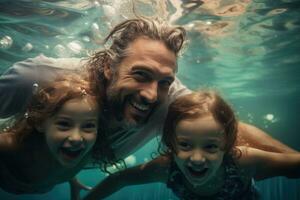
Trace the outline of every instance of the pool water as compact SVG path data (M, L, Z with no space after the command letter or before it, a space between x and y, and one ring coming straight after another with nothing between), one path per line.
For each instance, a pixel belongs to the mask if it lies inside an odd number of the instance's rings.
M17 0L13 1L0 0L0 74L15 62L42 54L53 57L84 57L94 50L104 48L102 40L108 32L110 28L124 19L134 17L133 6L138 15L152 16L156 15L164 18L172 23L184 26L188 31L189 40L179 60L179 69L178 76L182 82L192 89L208 88L217 88L234 107L240 120L254 125L261 128L274 137L300 152L300 138L297 127L299 127L300 77L300 0L204 0L200 1L178 0L126 0L122 1L114 0L72 0L66 1L55 0L41 1ZM289 180L285 178L273 178L268 180L257 182L258 187L261 191L263 199L270 200L295 200L300 199L300 180ZM112 195L109 199L146 199L177 199L165 185L157 183L139 186L128 187ZM19 200L49 199L62 200L69 199L68 184L60 184L49 193L41 195L24 195L20 196L8 194L0 190L0 200L6 200L14 199ZM157 141L153 140L137 152L126 159L129 166L144 162L151 159L151 153L156 150ZM98 170L85 170L79 174L80 181L89 185L94 185L106 176Z

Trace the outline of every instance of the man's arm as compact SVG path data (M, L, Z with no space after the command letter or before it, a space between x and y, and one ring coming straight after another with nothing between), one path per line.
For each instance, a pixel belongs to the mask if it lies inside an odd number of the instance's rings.
M30 59L16 63L3 74L1 75L0 80L0 118L7 118L18 113L22 112L25 108L27 103L31 96L31 92L34 80L31 80L35 73L34 69L31 65L31 59Z
M80 200L80 191L83 190L88 190L88 191L92 189L91 187L84 185L78 181L76 177L75 177L69 181L70 188L71 200Z
M263 131L251 125L240 122L239 121L238 128L238 145L244 146L248 146L260 149L267 151L276 152L288 152L292 153L293 152L297 152L297 151L289 147L284 144L273 138ZM180 96L185 95L191 92L186 86L185 86L176 78L169 91L169 97L171 102Z
M238 161L239 165L243 168L249 170L248 174L251 174L256 180L260 180L277 176L285 176L289 178L300 178L300 153L277 153L246 147L237 147L241 150L242 154Z
M13 115L21 113L25 111L27 103L31 97L34 90L36 89L35 86L39 86L46 82L51 81L64 72L78 69L85 64L80 59L72 58L51 58L41 55L34 58L30 58L23 61L17 62L5 72L0 76L0 118L7 118Z
M142 184L154 182L165 182L167 178L167 170L169 162L168 158L161 156L147 163L126 169L122 171L114 173L105 179L94 188L92 190L83 200L91 200L102 199L109 196L113 193L116 192L126 186Z
M239 121L238 128L238 146L248 146L266 151L282 153L296 153L297 151L293 149L273 138L263 131L251 125L240 122Z

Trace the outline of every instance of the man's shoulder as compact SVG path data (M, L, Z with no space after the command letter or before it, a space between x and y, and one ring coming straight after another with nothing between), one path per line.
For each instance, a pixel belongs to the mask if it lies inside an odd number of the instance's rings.
M184 95L191 93L191 90L186 87L179 79L178 77L175 77L175 79L171 86L170 87L168 94L168 95L170 102L174 101L177 98Z
M15 69L16 70L28 70L33 69L37 70L47 68L57 69L72 70L80 68L86 63L86 59L82 58L56 58L48 57L42 54L41 54L36 57L27 59L16 63L11 67Z
M87 58L77 58L73 57L67 58L57 58L47 57L43 55L39 55L39 56L35 58L38 64L42 66L43 65L44 65L56 68L68 70L76 70L81 68L86 64L87 60Z
M25 60L15 63L0 76L0 116L3 118L8 117L14 114L24 110L27 102L32 94L33 85L37 84L39 85L47 82L52 81L59 75L73 71L80 70L84 66L88 59L72 58L55 58L47 57L43 55L38 56L33 58L29 58Z
M1 77L1 82L5 83L4 82L13 80L18 82L20 81L22 82L27 81L31 83L32 81L37 82L41 80L50 80L58 74L61 74L62 71L75 71L79 70L83 68L87 61L86 59L78 58L53 58L45 56L42 54L38 56L14 63L13 66L8 69Z

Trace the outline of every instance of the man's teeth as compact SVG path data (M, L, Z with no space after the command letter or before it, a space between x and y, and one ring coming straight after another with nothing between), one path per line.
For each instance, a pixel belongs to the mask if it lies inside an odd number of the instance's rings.
M145 105L136 103L137 102L132 102L132 105L136 108L142 111L146 111L151 107L149 105Z

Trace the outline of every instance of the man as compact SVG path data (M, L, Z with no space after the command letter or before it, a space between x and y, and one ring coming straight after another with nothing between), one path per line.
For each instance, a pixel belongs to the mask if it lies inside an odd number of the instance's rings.
M118 25L111 31L106 40L112 39L112 45L108 49L95 53L89 60L71 59L57 59L40 56L14 64L0 79L0 118L8 117L17 113L24 113L27 101L38 85L51 80L58 75L73 70L79 70L85 66L89 73L91 82L99 93L103 93L106 97L105 102L104 117L101 126L106 125L100 132L103 147L101 154L104 162L109 163L124 158L145 144L159 132L166 113L167 105L178 96L189 93L188 89L179 82L175 77L177 69L177 56L185 40L185 30L180 27L171 27L158 21L143 19L130 19ZM262 131L252 126L240 122L238 136L251 146L266 150L280 152L294 151L278 141L273 139Z

